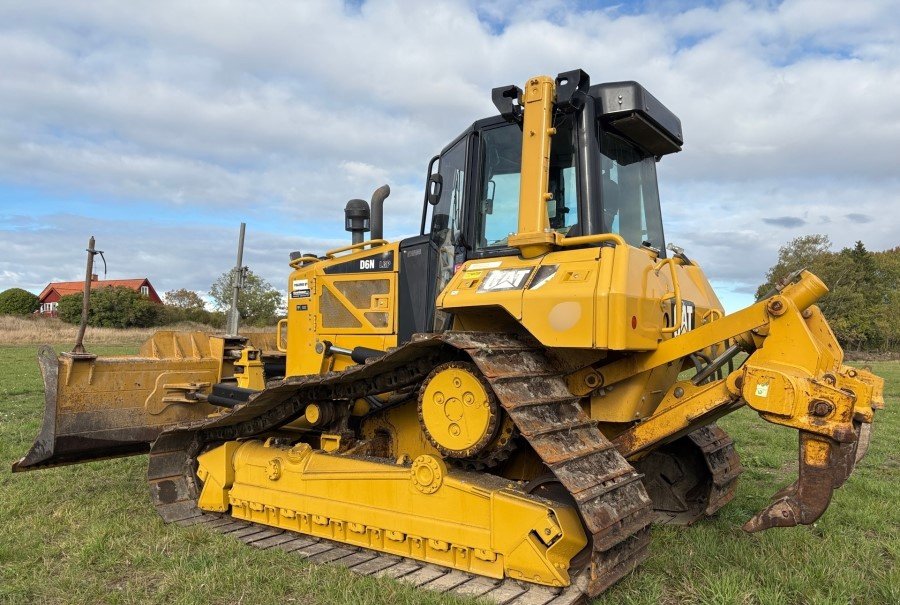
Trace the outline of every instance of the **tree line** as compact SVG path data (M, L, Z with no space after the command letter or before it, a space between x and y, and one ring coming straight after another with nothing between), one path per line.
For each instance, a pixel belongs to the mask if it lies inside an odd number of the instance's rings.
M231 305L235 274L233 270L222 274L210 287L209 294L215 310L208 310L202 297L197 292L181 288L164 293L164 303L153 302L136 291L125 287L104 287L91 290L88 325L95 327L127 328L163 326L183 322L195 322L222 329L225 324L225 312ZM242 325L262 326L275 325L282 311L283 297L267 280L247 270L238 302ZM20 288L12 288L0 293L0 315L32 315L39 307L39 301L36 295ZM61 296L57 309L58 317L65 322L78 325L81 321L83 293Z
M868 251L861 240L853 246L832 252L832 243L826 235L814 234L796 238L780 248L777 262L766 273L766 282L757 289L757 298L764 296L781 280L795 271L806 268L824 281L830 290L818 303L842 347L855 351L900 352L900 246L877 252Z
M765 281L757 290L757 299L767 295L779 281L798 269L808 269L825 282L830 291L818 303L843 348L856 351L900 351L900 246L880 252L868 251L861 240L851 247L832 252L832 243L826 235L814 234L796 238L780 248L777 262L766 272ZM230 306L235 273L230 271L223 274L211 285L209 293L216 310L209 311L198 293L184 289L166 292L164 304L154 303L128 288L99 288L91 291L90 326L122 328L158 326L188 321L223 328L225 321L225 312ZM244 324L258 326L274 325L282 311L283 297L269 282L248 270L237 306ZM13 288L0 293L0 314L31 315L38 307L38 296L19 288ZM76 325L81 320L82 294L63 296L58 305L59 318Z

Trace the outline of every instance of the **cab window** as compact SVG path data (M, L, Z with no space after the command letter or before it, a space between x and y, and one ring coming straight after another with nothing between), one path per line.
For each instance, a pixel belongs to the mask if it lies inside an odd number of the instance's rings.
M508 246L508 237L518 230L518 220L522 143L522 132L518 124L508 124L483 131L482 136L481 154L482 170L476 212L475 249L482 249ZM564 118L551 142L551 152L549 190L553 197L547 203L548 222L551 228L565 235L578 221L578 191L576 171L576 157L571 120Z
M627 243L636 247L647 245L660 250L664 248L660 208L654 157L648 156L626 140L605 132L601 132L601 163L602 185L601 200L604 232L620 234Z
M466 151L468 137L457 142L454 146L441 156L439 166L439 173L442 178L440 198L433 211L431 232L434 239L439 246L446 245L455 246L460 231L461 211L465 191Z
M431 235L438 249L438 266L435 275L435 291L440 293L455 273L457 259L456 252L461 240L461 225L466 183L466 154L470 137L462 139L442 155L439 162L439 173L442 179L440 198L433 211ZM449 315L436 310L434 330L441 331L448 327Z

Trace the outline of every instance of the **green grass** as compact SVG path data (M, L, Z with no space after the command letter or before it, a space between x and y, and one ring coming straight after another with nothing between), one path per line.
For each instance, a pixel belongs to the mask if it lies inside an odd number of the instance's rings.
M33 346L0 346L0 603L195 603L312 604L327 603L464 603L458 599L416 591L398 582L358 577L334 566L314 566L279 551L258 551L229 538L201 529L164 525L151 506L145 484L146 456L12 475L9 465L27 450L39 428L43 404L42 389ZM720 422L734 437L745 468L736 498L714 518L687 528L659 527L653 530L652 556L646 564L595 601L600 604L677 603L887 603L900 603L900 368L900 362L874 363L874 371L888 380L887 409L878 414L871 451L845 486L836 492L831 507L814 526L774 530L755 535L743 534L739 525L767 503L771 494L794 479L797 433L765 423L749 410L741 410ZM107 354L135 352L135 347L106 347L94 351Z

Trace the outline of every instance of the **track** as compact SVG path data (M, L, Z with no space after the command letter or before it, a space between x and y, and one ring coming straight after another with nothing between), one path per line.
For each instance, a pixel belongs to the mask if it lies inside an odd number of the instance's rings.
M635 467L644 474L644 483L653 502L656 524L688 525L702 518L712 515L733 499L737 485L737 480L743 469L731 439L724 430L713 424L693 431L685 436L658 448L634 463Z
M733 441L724 430L714 424L691 432L688 437L700 450L703 454L704 460L711 475L710 485L704 514L708 516L713 514L734 498L738 478L743 471L738 454L733 445Z
M279 547L318 562L336 562L358 573L388 575L426 588L516 605L533 605L575 603L602 592L648 557L649 527L654 514L640 475L602 434L568 390L562 376L554 371L538 345L510 335L451 332L417 339L375 361L339 373L288 379L268 388L245 405L219 416L165 432L152 446L148 475L152 497L159 514L168 522L204 525L235 536L257 547ZM343 401L402 388L422 381L433 367L446 360L467 358L474 362L491 384L499 400L524 437L574 499L591 540L590 565L573 574L572 585L560 590L508 580L500 581L413 560L205 513L196 507L199 488L195 474L197 456L207 445L258 435L274 429L299 416L309 401Z

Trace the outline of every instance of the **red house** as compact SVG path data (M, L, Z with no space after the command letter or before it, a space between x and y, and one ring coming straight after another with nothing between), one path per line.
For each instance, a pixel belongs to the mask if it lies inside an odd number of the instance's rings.
M40 307L38 313L47 316L56 316L58 302L62 296L71 294L82 293L84 289L84 281L73 281L69 282L51 282L43 290L39 296ZM143 278L116 280L99 280L95 273L91 282L91 290L106 287L126 287L138 292L152 301L158 303L162 302L156 291L150 283L148 278Z

